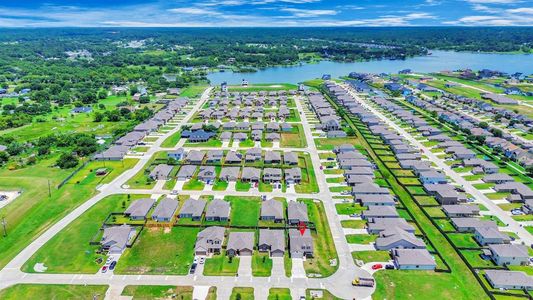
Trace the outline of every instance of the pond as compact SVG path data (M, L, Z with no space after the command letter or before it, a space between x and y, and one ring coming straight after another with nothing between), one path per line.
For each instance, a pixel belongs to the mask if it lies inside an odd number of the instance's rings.
M240 84L244 78L251 83L291 83L295 84L304 80L319 78L324 74L330 74L334 77L346 76L351 72L388 73L395 73L403 69L411 69L415 72L420 72L424 73L467 68L475 70L484 69L491 69L511 73L520 72L527 74L533 74L533 55L527 54L501 54L443 51L433 51L432 55L415 57L404 60L382 60L347 63L327 61L322 61L318 63L284 67L269 67L254 73L245 73L221 72L211 73L207 76L213 85L217 85L225 81L229 84Z

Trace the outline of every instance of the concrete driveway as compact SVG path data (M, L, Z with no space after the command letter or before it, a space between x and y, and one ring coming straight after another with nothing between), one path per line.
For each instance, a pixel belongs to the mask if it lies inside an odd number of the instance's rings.
M283 277L285 276L284 259L283 257L272 257L273 265L272 270L271 277Z
M238 277L248 276L252 276L252 256L240 256L239 259Z
M303 265L304 261L302 258L291 258L292 262L292 276L290 277L297 278L304 278L306 277L306 273Z

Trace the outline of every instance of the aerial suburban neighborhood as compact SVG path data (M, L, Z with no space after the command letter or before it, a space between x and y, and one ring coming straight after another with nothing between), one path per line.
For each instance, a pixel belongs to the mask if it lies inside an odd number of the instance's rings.
M526 1L502 0L432 1L325 1L321 0L193 1L53 1L29 1L0 3L0 300L37 299L325 300L350 299L533 299L533 26L533 7Z

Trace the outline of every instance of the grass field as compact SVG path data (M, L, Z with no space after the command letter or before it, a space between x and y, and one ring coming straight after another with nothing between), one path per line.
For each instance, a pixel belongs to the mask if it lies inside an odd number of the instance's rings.
M280 147L291 148L303 148L307 147L307 142L306 140L305 133L301 124L295 124L297 125L293 125L293 128L291 132L283 132L279 135L281 135L280 143Z
M168 299L172 298L186 300L192 300L193 294L193 286L162 286L140 285L132 286L134 285L130 285L125 287L122 293L122 296L128 296L133 297L134 300L155 299Z
M342 220L341 223L342 227L345 228L361 229L366 227L366 221L362 220Z
M102 300L108 287L107 285L50 285L28 284L18 284L5 289L0 290L0 299L7 300L30 299L81 299L94 300L95 295Z
M170 148L175 147L181 138L181 131L179 131L173 134L162 142L161 147L168 148Z
M85 273L89 274L96 273L101 266L95 260L104 256L94 253L99 247L90 245L91 238L97 234L102 224L110 212L120 212L125 210L122 206L123 201L128 206L132 200L149 196L145 195L133 195L128 202L128 195L113 195L103 199L88 210L72 223L56 235L33 255L21 269L26 272L34 272L33 268L36 263L43 263L48 268L46 272L51 273ZM64 251L67 247L70 251Z
M52 166L56 160L51 159L40 162L32 167L11 171L0 169L0 190L22 190L22 194L14 201L0 210L0 215L5 215L6 219L8 235L0 237L0 267L2 267L12 258L40 234L71 211L96 193L95 189L98 184L110 182L125 170L130 168L138 161L133 159L122 162L106 162L106 166L113 170L103 179L94 177L83 181L80 185L73 183L66 184L60 189L54 188L73 170L61 170ZM91 163L79 172L88 175L91 169L101 167L100 163ZM49 183L51 194L50 198L48 192Z
M357 203L336 203L335 206L338 214L341 215L361 214L362 212L366 210L366 207L364 207Z
M190 265L194 257L194 245L199 228L185 227L172 227L171 231L160 228L145 228L132 248L126 250L120 259L115 270L115 274L173 274L184 275L188 273Z
M200 85L198 86L190 86L182 90L180 94L181 97L186 97L193 98L200 97L201 95L207 87L208 86Z
M353 244L368 244L375 241L377 237L377 235L369 234L350 234L345 236L348 243Z

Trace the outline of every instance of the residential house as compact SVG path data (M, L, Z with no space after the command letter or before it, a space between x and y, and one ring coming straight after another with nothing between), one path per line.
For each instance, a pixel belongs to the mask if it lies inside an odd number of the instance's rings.
M205 216L205 220L208 221L218 221L225 222L229 220L230 212L230 203L226 201L219 199L215 199L208 204Z
M174 199L169 198L165 198L160 201L159 202L155 208L152 214L152 220L159 222L170 222L172 219L178 207L178 201Z
M281 182L282 178L282 173L281 169L277 168L264 168L263 173L263 181L267 183L277 183Z
M483 246L491 244L498 244L509 243L510 239L508 235L499 231L497 228L489 227L477 227L474 232L474 237L479 244Z
M412 233L399 229L392 229L386 230L380 232L378 237L375 242L375 246L377 250L405 249L425 249L426 247L424 241L418 238Z
M128 217L132 220L145 220L148 213L154 204L155 200L153 199L148 198L144 198L142 199L136 200L131 203L124 213L124 215Z
M279 230L273 229L259 229L259 237L258 250L261 252L269 252L271 257L283 257L285 252L285 241L284 230L278 229Z
M233 182L237 181L239 175L240 169L240 167L223 167L221 170L219 178L220 180L228 182L232 181Z
M529 265L529 255L527 247L523 245L515 244L492 244L488 246L491 253L491 258L496 264L500 266L519 265Z
M314 253L314 249L312 235L311 237L310 229L304 229L303 235L299 229L291 228L289 231L289 245L290 257L293 258L313 257Z
M293 167L295 168L284 169L285 175L285 180L286 184L290 185L291 184L298 184L301 182L302 176L301 169L297 167Z
M172 172L173 168L173 166L165 164L159 164L150 172L149 177L153 180L168 180L171 172Z
M242 172L241 179L244 182L259 182L259 180L261 179L260 172L261 174L261 170L257 168L251 167L244 167Z
M268 200L266 200L262 202L261 208L260 215L261 220L266 221L272 221L278 223L283 222L284 218L284 210L282 202L272 199Z
M214 253L220 253L223 245L225 233L225 228L217 226L211 226L207 227L198 233L195 245L195 255L201 255L205 256Z
M492 287L496 289L507 289L514 290L512 289L521 290L533 290L533 277L530 275L528 275L524 272L517 271L497 270L485 270L485 277Z
M200 168L197 176L198 180L200 180L205 182L208 184L210 184L214 182L216 178L216 171L214 166L200 166Z
M254 232L230 232L226 249L227 254L230 256L250 256L253 254L254 246L255 236Z
M191 179L194 175L196 171L197 167L198 166L190 165L184 165L182 166L181 166L176 176L178 181L185 181Z
M130 242L136 233L136 229L129 225L124 224L124 225L119 226L105 227L102 238L100 242L102 250L106 251L110 254L121 254L129 245L130 247Z
M200 221L202 217L203 213L205 207L207 202L204 200L197 200L190 198L186 200L181 209L179 215L180 218L190 218L194 221Z
M307 207L306 203L294 201L289 201L288 206L288 223L291 225L296 225L302 223L308 223L309 221Z
M437 267L434 259L431 255L427 249L393 249L392 252L394 263L397 269L402 270L433 270Z

